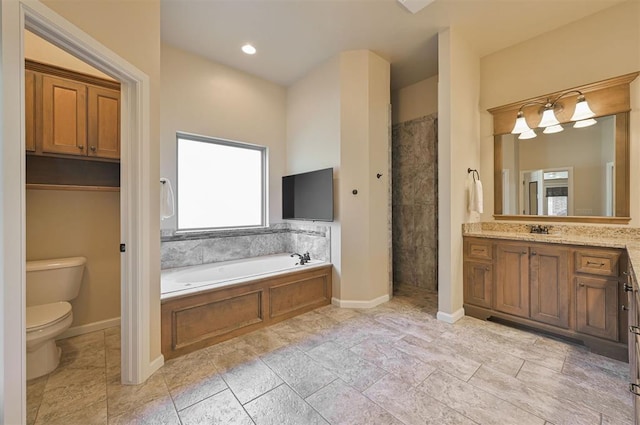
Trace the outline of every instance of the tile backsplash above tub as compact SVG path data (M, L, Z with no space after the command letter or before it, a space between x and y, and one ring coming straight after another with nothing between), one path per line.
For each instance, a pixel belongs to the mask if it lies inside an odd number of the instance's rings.
M247 258L280 253L293 252L303 253L308 251L312 258L330 261L330 227L321 225L292 223L279 223L267 228L251 229L240 229L202 232L174 233L170 231L163 230L161 234L161 268L165 269Z

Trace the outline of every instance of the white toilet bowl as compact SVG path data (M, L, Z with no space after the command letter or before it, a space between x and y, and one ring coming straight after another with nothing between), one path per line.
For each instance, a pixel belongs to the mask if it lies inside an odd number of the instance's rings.
M32 379L49 373L56 369L60 360L61 350L55 345L55 338L70 327L73 319L71 304L65 301L27 307L26 316L27 332L26 337L27 359L27 379Z

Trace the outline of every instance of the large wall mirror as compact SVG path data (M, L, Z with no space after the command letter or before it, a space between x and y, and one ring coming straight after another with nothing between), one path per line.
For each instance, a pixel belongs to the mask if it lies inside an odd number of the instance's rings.
M541 129L535 129L536 137L527 139L511 133L519 110L523 111L527 121L532 128L540 123L542 109L535 106L526 110L520 107L526 103L554 98L555 93L489 110L494 116L494 215L496 219L517 220L629 223L629 84L639 73L635 73L613 79L576 88L584 94L595 115L596 124L582 128L574 128L574 122L569 121L575 107L577 96L565 98L555 111L563 131L545 135Z

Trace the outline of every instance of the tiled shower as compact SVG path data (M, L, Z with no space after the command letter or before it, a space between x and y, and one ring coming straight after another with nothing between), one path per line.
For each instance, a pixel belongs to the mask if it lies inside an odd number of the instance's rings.
M394 285L402 284L415 286L431 290L437 290L437 114L437 113L392 125L392 161L393 181L392 185L393 275Z

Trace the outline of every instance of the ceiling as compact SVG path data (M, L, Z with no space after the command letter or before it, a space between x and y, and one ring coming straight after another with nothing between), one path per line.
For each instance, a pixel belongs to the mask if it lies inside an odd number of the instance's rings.
M367 48L391 62L392 89L401 88L437 74L438 70L437 33L447 27L457 28L477 51L481 57L597 12L623 0L437 0L414 15L395 0L161 0L161 33L163 42L284 86L292 84L320 64L342 51ZM257 49L257 54L248 57L239 48L246 43L252 43Z

